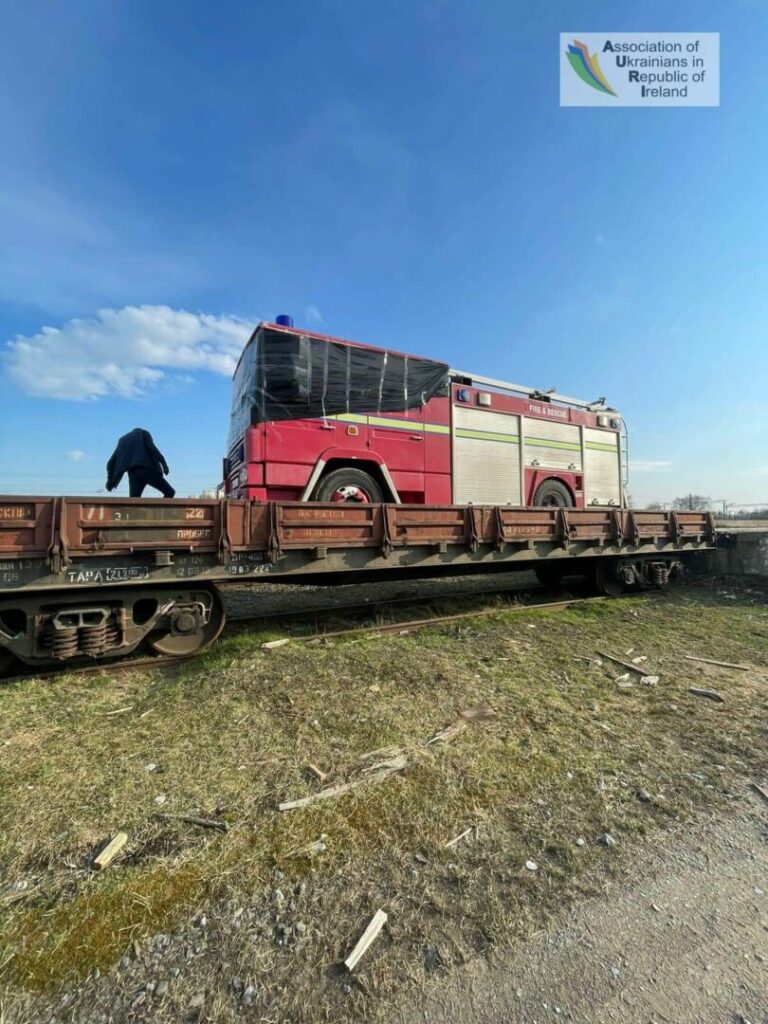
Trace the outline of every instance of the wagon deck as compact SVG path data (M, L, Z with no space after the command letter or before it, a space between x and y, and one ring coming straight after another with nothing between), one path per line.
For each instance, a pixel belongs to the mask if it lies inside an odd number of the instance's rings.
M197 577L223 582L232 576L273 575L424 564L461 564L467 561L524 561L606 555L671 553L713 547L716 532L710 513L606 509L518 508L507 506L427 506L282 503L260 503L227 499L112 499L0 496L0 593L20 588L65 587L90 582L87 573L110 568L110 575L91 582L129 582L138 577L128 569L143 570L147 579Z

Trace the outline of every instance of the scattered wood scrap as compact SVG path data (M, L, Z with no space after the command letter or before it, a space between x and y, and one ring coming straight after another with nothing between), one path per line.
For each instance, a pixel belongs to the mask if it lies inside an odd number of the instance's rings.
M157 812L154 817L166 820L176 820L195 825L199 827L212 829L224 832L228 831L229 826L226 821L203 818L198 816Z
M388 918L386 913L382 909L378 909L369 923L365 931L356 945L344 962L349 972L353 971L357 964L377 937L381 931Z
M695 687L688 687L688 691L692 694L712 700L716 702L725 703L725 698L720 693L714 690L710 689Z
M403 753L402 747L391 745L366 752L358 757L357 761L365 761L379 759L391 759Z
M739 670L749 670L750 666L741 664L733 663L700 657L697 656L685 655L685 659L695 662Z
M11 894L0 899L0 906L8 906L26 898L31 895L38 892L40 886L33 886L22 891L18 891Z
M92 862L92 866L97 870L104 870L109 866L125 845L128 839L127 833L123 832L118 832L102 849Z
M499 719L495 710L487 704L468 708L461 712L461 717L466 720L471 721L493 721Z
M367 774L382 770L388 769L401 770L405 765L405 756L403 751L398 748L394 748L393 754L362 769L363 773Z
M366 775L351 781L327 788L316 793L296 800L283 802L278 805L278 810L283 812L306 806L322 800L335 798L361 786L383 781L406 767L408 762L406 757L403 753L382 763L381 767L373 766Z
M445 843L445 848L451 848L457 844L463 839L469 835L473 830L474 826L470 826L460 834L452 839Z
M762 799L768 805L768 791L755 782L751 782L750 786Z
M129 705L117 709L105 712L105 716L115 716L129 711L133 709L133 705Z
M433 735L432 737L425 742L425 746L430 746L439 743L449 743L465 729L467 725L466 720L460 720L447 726Z
M318 767L310 762L307 766L307 768L311 775L316 779L321 782L325 782L328 778L328 774L324 772Z
M630 662L625 661L611 654L600 651L595 652L602 657L612 661L617 664L626 669L644 676L647 672L641 667Z
M265 642L261 644L261 650L272 650L283 646L290 643L290 638L283 638L281 639Z

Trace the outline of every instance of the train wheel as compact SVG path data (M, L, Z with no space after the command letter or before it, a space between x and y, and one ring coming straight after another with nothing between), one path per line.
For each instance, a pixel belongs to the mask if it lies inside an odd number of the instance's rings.
M540 484L535 493L533 501L533 506L544 507L560 507L567 508L574 507L574 502L571 493L565 485L556 479L549 479Z
M318 485L314 494L314 500L328 502L357 503L382 503L383 497L380 486L374 478L364 471L352 468L342 468L333 471L323 478Z
M15 656L9 651L6 648L0 647L0 677L10 673L13 666L16 662Z
M211 603L207 623L194 607L181 606L176 613L172 613L169 625L164 630L155 632L148 637L148 643L152 650L163 655L181 657L199 653L213 643L222 631L225 621L225 613L220 599L216 591L210 591Z
M596 558L593 573L593 583L598 594L610 597L620 597L629 587L628 569L628 563L620 559Z

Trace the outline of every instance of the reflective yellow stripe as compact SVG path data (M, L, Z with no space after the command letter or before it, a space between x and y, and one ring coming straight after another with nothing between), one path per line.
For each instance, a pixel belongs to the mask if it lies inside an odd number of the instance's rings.
M407 429L414 431L419 431L423 430L424 426L420 421L403 420L370 415L368 418L369 425L379 427L385 427Z
M338 415L325 418L337 421L354 423L366 425L368 421L368 416L357 414L338 414Z
M416 432L423 432L440 435L449 435L451 431L449 425L390 418L381 416L346 413L325 418L333 421ZM458 437L496 441L515 444L520 444L519 435L490 431L473 430L466 428L457 428L455 432ZM548 439L525 436L525 442L528 446L580 452L581 444L574 442L556 441ZM587 441L585 447L594 450L616 453L618 449L616 444Z
M571 451L580 451L581 447L580 443L555 441L547 439L537 438L526 435L526 445L533 447L539 447L561 449Z
M473 439L479 439L504 443L515 444L519 444L519 435L507 434L463 428L457 428L456 433L458 437Z
M419 421L390 418L380 416L357 414L340 414L325 418L334 421L352 423L377 427L385 427L393 429L409 430L413 432L425 432L446 435L450 433L450 426L441 424L423 423Z

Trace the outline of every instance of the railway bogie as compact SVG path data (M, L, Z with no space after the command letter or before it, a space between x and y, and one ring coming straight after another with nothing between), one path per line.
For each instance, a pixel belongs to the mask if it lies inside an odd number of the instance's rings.
M0 600L0 650L20 661L32 666L109 660L132 653L145 641L156 652L175 656L193 654L207 646L219 635L225 622L222 603L214 586L195 589L147 586L66 592L21 593Z

